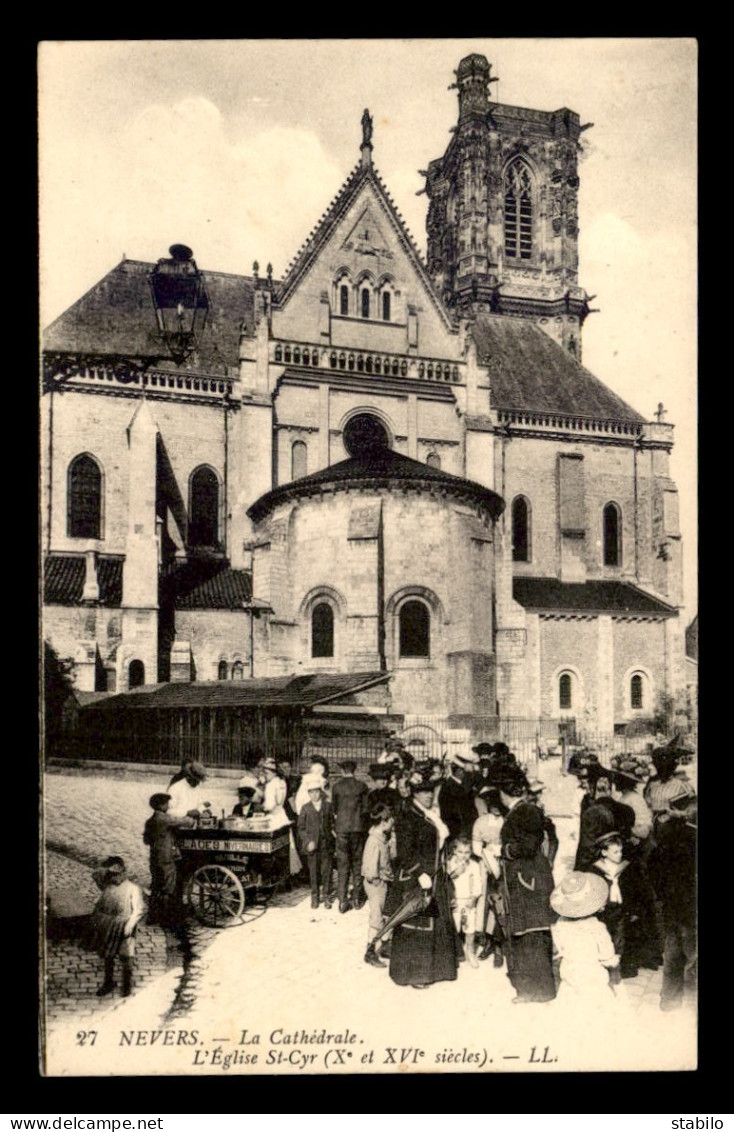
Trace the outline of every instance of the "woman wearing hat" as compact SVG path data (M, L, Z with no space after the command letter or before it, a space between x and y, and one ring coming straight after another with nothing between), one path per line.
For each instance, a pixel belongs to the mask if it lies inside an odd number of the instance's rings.
M509 769L499 783L500 800L508 810L501 831L502 854L500 888L508 976L516 992L515 1002L544 1002L555 998L550 928L552 917L549 900L553 885L553 876L547 859L542 852L544 833L543 816L537 806L528 800L529 783L521 769Z
M259 807L263 812L269 815L272 830L292 825L285 809L285 803L287 795L287 788L284 779L279 775L276 761L269 757L261 760L258 766L258 776L262 784L263 792L263 797ZM296 848L293 832L291 827L289 841L289 867L291 875L297 874L303 867Z
M573 871L569 873L550 895L550 903L553 910L560 918L552 927L552 937L556 953L560 958L560 978L559 997L561 1001L572 995L577 999L583 999L590 1005L609 1005L612 993L609 972L619 964L619 956L616 952L609 932L598 916L607 903L608 889L603 879L593 874Z
M652 760L656 773L647 783L643 795L652 812L654 825L668 821L674 811L671 805L676 799L684 797L691 792L692 788L684 772L679 772L677 768L682 753L677 747L670 745L653 750Z
M424 910L395 928L390 955L390 976L396 984L422 988L435 982L456 979L458 963L458 941L452 916L450 883L444 867L444 849L449 831L434 804L435 789L440 781L440 769L436 763L427 763L415 769L409 780L412 795L410 805L396 820L397 856L394 863L395 880L390 885L385 905L385 913L388 918L397 912L406 900L422 889L430 898Z

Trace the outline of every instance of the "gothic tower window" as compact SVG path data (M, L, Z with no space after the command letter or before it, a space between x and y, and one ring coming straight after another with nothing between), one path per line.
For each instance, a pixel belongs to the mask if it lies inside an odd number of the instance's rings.
M321 602L314 606L311 617L312 637L312 657L334 657L334 614L330 605L325 602Z
M361 291L361 317L367 319L370 317L370 290L364 286Z
M100 468L91 456L84 454L75 458L69 466L68 477L68 498L67 533L70 538L100 539L101 535L102 479Z
M382 296L382 320L389 322L391 318L391 292L385 291Z
M302 477L307 474L307 446L305 442L301 441L295 441L292 446L291 455L291 478L294 480Z
M221 660L218 665L218 671L217 680L227 680L228 676L228 666L226 660Z
M144 665L142 661L135 659L130 662L128 673L128 682L129 688L136 688L144 685L145 681L145 674Z
M525 497L520 495L515 498L512 505L512 551L513 561L530 562L530 509L528 501Z
M610 502L603 509L603 558L605 566L621 566L622 557L621 534L621 511L616 503Z
M190 482L190 511L188 541L190 546L213 547L218 546L219 488L217 476L211 468L202 465L193 472Z
M399 646L400 656L404 658L428 658L430 654L430 615L428 607L420 600L409 600L402 605L399 612Z
M349 311L349 289L346 284L342 284L339 289L340 303L340 315L348 315Z
M504 222L505 256L511 259L530 259L532 255L532 238L533 208L532 195L533 185L530 170L525 162L518 158L508 168L505 177L505 211Z

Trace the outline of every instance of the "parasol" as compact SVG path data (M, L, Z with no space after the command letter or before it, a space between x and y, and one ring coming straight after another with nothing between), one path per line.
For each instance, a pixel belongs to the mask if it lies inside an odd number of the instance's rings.
M370 946L374 947L379 942L390 932L426 909L432 898L432 889L424 890L420 888L407 896L396 910L390 917L371 941Z

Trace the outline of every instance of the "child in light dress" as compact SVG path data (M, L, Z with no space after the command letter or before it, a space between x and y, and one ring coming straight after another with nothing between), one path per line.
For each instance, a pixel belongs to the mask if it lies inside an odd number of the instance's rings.
M560 958L560 978L559 999L583 1000L588 1006L612 1004L614 992L610 984L610 971L618 966L619 959L606 926L597 918L597 913L603 909L608 899L608 887L603 878L594 874L571 871L553 891L550 898L551 907L560 917L551 930L556 953Z
M479 966L475 945L475 935L477 927L479 901L484 891L484 880L479 862L472 858L472 844L468 837L458 837L449 842L448 851L447 871L452 883L452 894L451 905L456 931L463 934L463 945L466 959L473 968Z

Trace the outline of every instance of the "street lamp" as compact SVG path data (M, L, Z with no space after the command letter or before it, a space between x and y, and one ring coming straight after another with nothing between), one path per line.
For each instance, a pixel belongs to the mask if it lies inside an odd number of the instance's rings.
M206 322L209 305L203 277L199 271L190 248L182 244L173 244L169 250L171 259L161 258L149 277L159 332L177 366L181 365L193 351Z
M156 321L151 325L149 339L156 330L161 349L153 351L116 353L45 350L43 356L44 389L57 388L66 380L91 369L100 368L111 371L122 384L135 380L137 375L146 372L150 367L171 357L178 367L193 353L205 326L209 309L209 303L203 276L197 266L191 249L182 244L175 244L169 248L170 258L161 258L148 276Z

